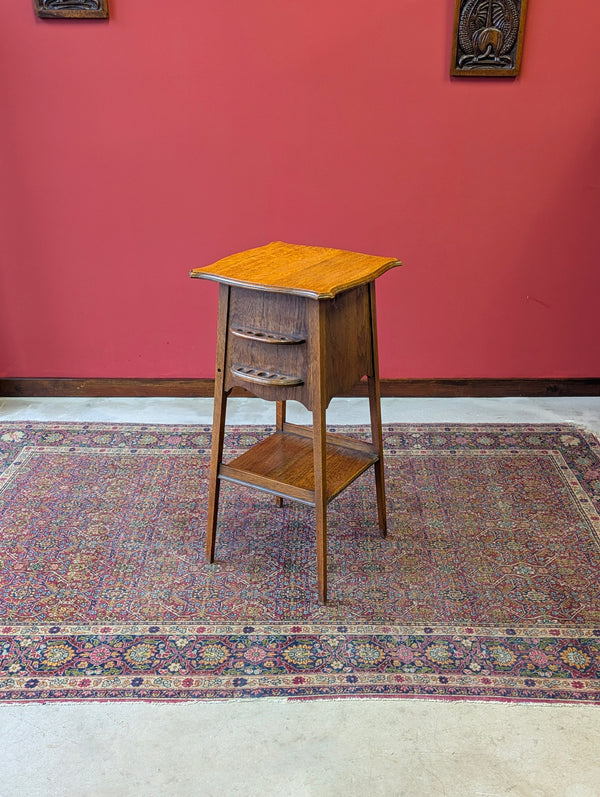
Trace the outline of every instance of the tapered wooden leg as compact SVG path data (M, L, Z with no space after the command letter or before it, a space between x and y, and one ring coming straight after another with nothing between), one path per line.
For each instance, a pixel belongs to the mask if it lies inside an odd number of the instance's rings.
M382 536L385 537L387 533L386 504L383 453L383 448L379 394L379 390L374 378L368 378L371 429L372 431L372 441L379 453L379 459L374 465L374 470L377 502L378 522L378 527Z
M220 490L220 481L218 477L218 473L222 458L226 410L227 394L221 391L219 396L215 395L214 403L212 440L208 504L206 550L207 561L211 563L214 561L219 494Z
M277 431L282 431L286 418L286 400L276 401L276 427Z
M276 401L276 431L280 432L283 431L284 424L286 419L286 401ZM283 506L284 499L279 496L275 496L275 505L280 508Z
M373 281L370 285L371 346L371 359L369 371L367 375L372 441L378 452L379 458L374 467L378 517L378 526L381 534L384 538L387 533L386 502L384 472L383 445L381 418L377 336L375 294L375 285Z
M327 603L327 480L326 457L326 408L327 404L326 385L326 312L324 302L311 302L310 321L312 341L311 364L313 435L315 514L318 593L322 604Z
M313 442L315 489L315 514L318 590L320 600L324 605L327 601L327 502L326 479L326 425L324 408L320 407L313 412Z
M217 348L211 453L207 522L206 549L206 556L209 563L214 561L220 482L218 477L219 469L222 459L227 397L229 392L224 390L224 375L228 330L229 304L230 288L225 285L220 285L219 298L219 309L217 339Z

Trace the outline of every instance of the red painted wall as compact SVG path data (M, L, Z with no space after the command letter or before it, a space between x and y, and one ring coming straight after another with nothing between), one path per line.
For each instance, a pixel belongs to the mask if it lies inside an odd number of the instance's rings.
M332 246L403 258L406 266L384 275L378 282L381 373L386 378L600 377L600 39L600 4L586 0L530 0L521 78L515 80L449 79L454 0L304 0L217 0L111 0L110 22L36 20L29 0L3 0L0 15L0 377L210 377L213 372L216 313L216 286L187 279L188 270L233 252L276 240Z

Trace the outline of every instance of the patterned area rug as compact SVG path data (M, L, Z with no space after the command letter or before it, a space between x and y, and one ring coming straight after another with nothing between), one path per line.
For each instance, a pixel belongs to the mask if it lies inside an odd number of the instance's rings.
M329 604L324 608L317 600L313 510L288 501L279 509L269 495L230 484L223 485L215 565L204 563L204 536L210 427L5 423L0 428L0 699L23 701L90 700L171 700L277 696L291 697L399 696L600 703L600 445L594 437L570 425L385 426L389 538L377 535L373 472L367 472L329 506ZM232 457L265 435L265 427L229 429L225 448ZM343 429L360 436L360 428Z

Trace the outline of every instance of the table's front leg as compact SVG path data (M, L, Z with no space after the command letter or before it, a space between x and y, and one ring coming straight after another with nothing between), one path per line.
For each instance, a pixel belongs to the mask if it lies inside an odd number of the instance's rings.
M327 479L326 456L326 408L327 404L326 381L326 305L321 301L311 302L310 323L310 336L312 348L311 371L313 430L315 518L318 590L319 598L324 605L327 601Z
M207 560L212 563L214 559L220 486L219 469L222 461L227 398L230 391L224 389L226 351L227 346L230 290L229 286L221 284L219 294L219 308L217 338L217 350L215 376L212 437L207 520L206 553Z
M315 490L315 520L318 588L319 598L324 605L327 601L327 505L326 482L327 477L326 468L326 424L324 408L316 408L313 412L313 443Z

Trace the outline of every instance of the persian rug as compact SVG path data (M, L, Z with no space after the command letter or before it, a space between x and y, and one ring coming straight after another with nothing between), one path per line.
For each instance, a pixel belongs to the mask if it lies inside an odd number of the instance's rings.
M210 426L0 423L0 698L11 701L184 700L277 696L290 698L393 697L600 703L600 444L592 435L568 425L391 425L384 427L389 533L385 540L377 532L373 474L367 472L329 505L329 604L321 606L317 597L313 509L287 500L280 509L268 494L230 484L222 485L215 564L206 564L204 550ZM266 427L229 428L225 451L233 457L263 437ZM360 436L364 429L344 427L342 431Z

